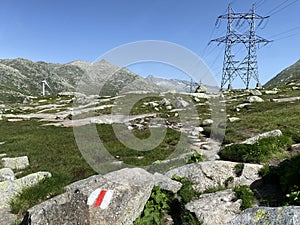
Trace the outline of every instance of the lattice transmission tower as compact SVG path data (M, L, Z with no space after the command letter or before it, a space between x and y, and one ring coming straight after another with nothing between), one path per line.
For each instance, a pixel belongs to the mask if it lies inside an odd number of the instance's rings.
M236 77L240 77L245 86L248 90L250 82L252 78L257 82L257 87L261 87L259 80L257 58L256 50L259 43L264 43L265 45L271 41L256 35L256 31L255 22L259 20L259 26L261 25L264 19L269 18L269 16L261 16L256 14L254 4L249 13L235 13L229 4L227 14L219 16L216 24L216 26L220 19L227 19L227 31L225 36L215 39L214 39L209 42L219 42L218 46L222 43L225 43L225 51L223 65L221 85L221 89L224 89L224 87L228 82L228 89L232 89L232 82ZM233 46L237 45L242 45L241 47L246 49L247 53L246 56L239 57L233 54ZM239 31L246 21L249 26L245 32Z

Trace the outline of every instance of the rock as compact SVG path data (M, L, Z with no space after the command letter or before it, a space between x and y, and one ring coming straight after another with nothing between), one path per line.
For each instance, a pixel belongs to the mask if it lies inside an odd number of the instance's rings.
M163 175L159 173L156 173L154 174L155 186L159 186L160 188L164 190L171 191L172 193L176 193L181 189L182 185L181 183L173 180L168 177Z
M207 92L207 88L205 86L201 85L196 89L196 91L194 92L199 93L206 93Z
M155 108L156 107L160 105L156 102L149 102L148 105L153 108Z
M192 130L199 132L199 133L204 131L204 129L203 128L199 126L200 127L196 127Z
M1 182L0 183L0 197L1 201L0 204L0 209L4 208L9 207L10 201L19 193L25 188L31 187L37 184L42 180L48 177L51 177L51 174L47 172L36 172L38 173L31 174L16 180L8 180Z
M279 130L274 130L272 131L271 131L260 134L257 135L242 142L240 143L243 144L253 144L259 140L259 139L271 137L278 137L282 135L282 132Z
M23 157L9 158L2 158L1 161L3 167L14 169L23 169L29 166L29 161L27 156L21 156Z
M167 111L168 110L172 110L172 106L171 105L167 105L169 106L166 106Z
M262 167L262 165L250 164L244 164L244 167L240 177L235 172L235 166L239 163L224 161L206 161L195 164L190 164L168 171L165 175L171 178L174 175L185 178L194 182L194 189L200 192L204 191L211 188L216 188L220 186L225 186L226 182L229 178L233 178L233 186L240 185L248 185L252 184L255 180L259 179L259 171Z
M207 126L213 124L214 121L211 119L205 119L202 123L203 126Z
M0 153L0 158L6 157L8 155L6 153L2 153L1 155Z
M31 220L31 224L40 225L44 225L47 221L49 225L64 224L102 225L117 225L115 224L131 225L140 214L151 194L154 183L153 175L142 169L138 168L134 168L130 169L126 168L121 170L109 173L103 176L99 175L93 176L84 180L71 184L66 188L67 192L32 208L29 211L29 216ZM91 194L99 188L102 190L109 190L113 193L112 198L106 209L103 209L93 205L95 204L88 205L87 202Z
M10 180L15 180L15 176L13 171L11 170L13 169L7 168L3 168L1 169L0 170L0 183L1 181Z
M243 108L247 106L252 105L249 103L242 103L244 104L240 104L235 107L236 108L240 108L238 109Z
M248 96L245 101L245 103L252 103L259 102L263 102L265 101L261 98L257 96Z
M240 208L242 201L240 200L235 200L236 197L234 192L231 190L225 190L214 193L206 194L202 194L199 199L192 201L185 205L185 206L190 212L194 212L199 221L201 221L203 225L222 225L227 222L231 220L240 213Z
M175 106L178 108L185 108L190 105L189 104L189 103L181 98L180 96L175 103Z
M294 86L290 89L295 90L300 90L300 87Z
M275 90L265 90L265 94L269 95L276 94L279 92Z
M168 99L164 98L161 100L161 105L166 106L167 106L171 105L170 101Z
M275 99L270 99L271 102L293 102L300 101L300 97L293 97L289 98L285 98Z
M15 224L15 223L17 220L17 215L12 214L10 211L11 211L9 207L8 208L4 208L0 209L0 225L2 225Z
M262 94L259 90L253 89L252 89L249 91L250 95L257 96L261 96Z
M258 225L262 224L283 225L296 225L300 224L300 206L287 206L283 207L259 207L247 209L241 214L236 217L229 222L224 225L232 225L249 224Z
M127 126L127 129L130 131L134 129L133 126Z
M230 122L233 122L240 121L240 118L236 117L232 117L228 118L229 123Z

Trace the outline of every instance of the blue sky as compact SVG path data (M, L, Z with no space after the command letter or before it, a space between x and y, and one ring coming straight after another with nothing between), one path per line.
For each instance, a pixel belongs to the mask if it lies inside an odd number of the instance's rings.
M300 57L300 47L299 43L300 35L300 1L290 0L257 0L252 1L238 0L229 1L223 0L187 0L183 1L173 0L84 0L0 0L0 58L25 58L35 61L40 61L64 63L79 59L89 61L93 61L106 52L118 46L131 42L145 40L162 40L176 43L189 49L201 57L215 75L217 80L221 80L221 75L224 46L213 44L206 48L209 39L223 36L226 29L226 21L221 22L219 29L214 29L216 18L220 15L226 13L227 4L231 2L233 9L237 12L248 12L253 3L257 2L257 13L264 16L272 14L264 29L257 28L257 34L263 37L276 40L270 44L258 50L259 70L261 83L264 83L286 67L296 62ZM134 71L144 76L151 74L168 77L184 77L180 72L167 66L147 64L129 67ZM237 86L242 85L237 82Z

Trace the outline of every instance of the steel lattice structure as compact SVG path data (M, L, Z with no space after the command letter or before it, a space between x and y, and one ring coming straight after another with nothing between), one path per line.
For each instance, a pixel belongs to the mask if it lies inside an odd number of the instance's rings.
M227 31L226 36L211 40L213 42L225 43L225 52L224 57L222 74L221 89L228 83L228 89L232 89L232 82L236 77L240 77L248 90L250 82L252 78L257 81L257 87L261 87L259 80L257 58L256 52L258 43L269 43L270 41L263 38L257 35L256 34L255 22L259 20L259 25L262 24L263 20L269 17L268 15L264 17L256 14L255 11L254 5L249 13L235 13L229 4L227 14L219 16L217 22L221 19L227 19ZM232 53L232 47L239 44L246 48L247 52L246 56L240 60ZM240 32L238 29L238 24L243 24L248 21L249 27L246 32ZM238 22L233 27L235 19Z

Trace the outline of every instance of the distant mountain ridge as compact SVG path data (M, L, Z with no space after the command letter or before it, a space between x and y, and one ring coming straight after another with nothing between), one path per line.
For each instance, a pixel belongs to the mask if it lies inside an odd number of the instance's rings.
M52 90L46 88L46 94L54 94L65 91L78 91L87 94L114 95L121 93L136 91L158 92L165 91L174 90L178 92L190 92L190 82L182 80L157 78L153 76L147 78L143 78L127 69L119 67L107 61L103 60L93 63L80 60L74 61L66 64L48 63L40 61L36 62L21 58L15 59L0 59L0 101L14 101L23 99L27 96L41 96L42 92L42 81L46 80Z
M289 83L300 83L300 60L297 61L297 62L292 65L288 67L282 71L277 75L265 84L264 87L281 86L283 86Z

